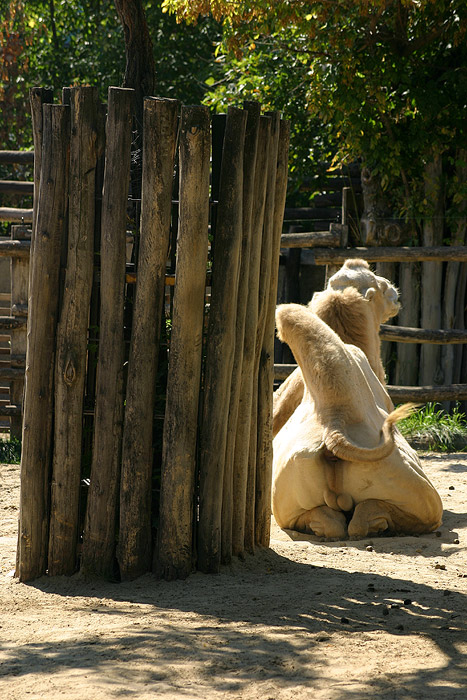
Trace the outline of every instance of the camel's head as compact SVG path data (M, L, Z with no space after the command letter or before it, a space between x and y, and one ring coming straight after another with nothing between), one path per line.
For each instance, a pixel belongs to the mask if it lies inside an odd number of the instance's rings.
M349 259L344 264L328 281L328 288L337 291L341 291L349 287L355 288L366 299L371 302L378 308L379 322L383 323L397 314L400 308L400 304L398 300L398 291L394 285L386 279L376 275L371 271L367 262L361 259Z

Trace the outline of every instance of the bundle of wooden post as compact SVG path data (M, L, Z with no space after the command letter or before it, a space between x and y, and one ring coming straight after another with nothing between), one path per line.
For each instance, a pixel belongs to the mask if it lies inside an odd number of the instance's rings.
M288 125L276 113L260 116L260 106L250 102L212 120L206 107L181 107L176 100L145 98L141 218L130 346L127 362L124 349L125 257L132 125L133 91L110 87L106 121L95 87L66 89L61 105L46 104L51 96L38 88L32 91L36 162L21 474L20 523L17 572L23 582L44 575L72 574L79 568L84 575L130 579L151 570L168 579L186 576L195 568L208 572L218 571L222 562L269 543L274 314L280 239L287 181ZM156 375L171 230L177 229L175 281L161 465L153 462L153 433ZM95 394L91 467L83 522L83 398ZM94 373L90 333L99 324L98 374ZM178 221L173 220L174 169L179 171ZM160 478L160 506L155 513L153 494L154 468ZM210 297L207 305L206 271L211 264ZM99 308L96 314L97 282L99 287Z

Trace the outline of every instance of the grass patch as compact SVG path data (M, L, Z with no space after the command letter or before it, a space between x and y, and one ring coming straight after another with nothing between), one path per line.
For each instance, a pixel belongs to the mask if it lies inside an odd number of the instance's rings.
M467 424L465 414L460 412L457 405L451 413L447 413L436 403L429 402L423 408L397 423L402 434L413 447L418 450L442 452L452 452L467 451Z
M10 440L0 439L0 463L7 463L16 464L20 463L21 457L21 442L18 438L14 438Z

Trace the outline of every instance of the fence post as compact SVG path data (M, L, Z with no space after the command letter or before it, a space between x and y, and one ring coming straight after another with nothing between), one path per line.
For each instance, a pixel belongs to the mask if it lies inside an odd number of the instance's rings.
M128 374L122 454L122 473L120 495L120 528L118 559L122 578L131 579L151 569L151 506L153 453L152 446L155 389L161 316L164 299L165 273L169 245L173 175L178 125L179 102L175 100L146 98L144 102L142 208L141 213L141 229Z
M167 390L167 399L164 425L158 538L154 569L158 575L168 579L187 577L193 568L193 515L198 414L203 338L206 269L208 248L210 144L209 109L204 107L183 107L181 113L180 152L179 223L177 243L176 282L174 296Z
M40 184L37 205L37 214L34 245L34 254L31 260L31 278L28 307L29 315L25 383L21 469L20 524L18 575L21 581L31 580L45 573L47 563L49 471L51 462L51 441L53 402L53 375L55 335L58 310L60 256L62 240L66 227L69 145L69 108L64 105L43 105L43 130Z
M290 125L288 121L280 120L278 146L276 165L272 163L272 169L275 173L272 233L271 268L268 295L266 300L267 310L258 381L258 440L255 493L255 543L261 546L269 547L271 514L271 488L273 455L272 450L272 427L274 367L274 336L280 244L287 187L288 155L290 132Z
M265 205L268 163L271 133L271 118L266 116L260 116L254 187L250 260L248 279L248 311L245 322L245 326L239 409L238 414L233 473L233 488L235 495L233 503L232 546L232 553L238 557L244 552L247 487L249 470L249 451L254 389L256 381L255 362L256 337L258 321L258 309L262 236Z
M95 177L97 158L97 147L98 91L95 87L70 88L71 125L68 234L65 280L61 310L57 331L55 377L55 405L54 438L48 568L50 575L71 575L76 569L76 548L78 532L78 510L81 469L83 409L84 388L85 382L89 307L93 274L95 207Z
M43 106L44 104L53 102L53 90L46 88L34 87L30 89L30 100L33 132L34 154L34 176L33 217L31 243L31 253L30 258L32 259L38 206L41 171L43 128ZM29 269L31 273L32 265Z
M10 268L11 292L11 315L17 317L24 317L27 313L27 309L29 289L29 276L30 258L19 258L12 255ZM27 339L26 327L12 330L10 352L11 357L26 356ZM10 403L22 407L23 403L24 383L24 377L11 380L10 387ZM20 439L22 435L22 415L11 415L10 420L10 437ZM16 225L11 227L11 239L16 240L31 240L31 230L24 226Z
M81 569L85 575L96 575L110 578L113 574L115 550L118 490L120 475L121 440L123 417L123 374L124 352L123 323L126 251L126 218L130 171L132 114L134 90L110 87L108 93L108 114L106 128L106 143L104 181L102 195L101 246L100 331L96 394L93 452L84 537Z
M255 506L256 472L258 461L261 457L262 443L258 441L258 427L263 419L258 402L259 396L259 387L258 383L269 301L269 292L271 276L274 226L274 202L280 123L280 112L274 112L269 114L271 119L271 137L269 147L269 156L267 172L267 185L261 251L261 261L258 308L258 322L256 333L253 396L251 419L250 446L245 525L245 549L249 552L254 552L255 544Z
M247 112L230 106L228 112L224 140L213 266L208 337L206 347L206 362L200 435L200 511L198 527L198 568L205 572L216 572L220 569L221 547L221 521L223 482L228 415L234 350L239 266L242 234L243 168L243 152Z
M245 137L243 173L243 213L241 259L239 277L235 339L234 359L232 373L229 413L227 428L227 437L224 476L221 537L222 541L222 563L229 563L232 555L233 517L234 501L236 497L236 490L234 484L235 442L239 410L246 316L247 312L249 271L251 247L252 217L254 194L254 186L260 115L260 104L253 102L245 102L244 107L248 114Z

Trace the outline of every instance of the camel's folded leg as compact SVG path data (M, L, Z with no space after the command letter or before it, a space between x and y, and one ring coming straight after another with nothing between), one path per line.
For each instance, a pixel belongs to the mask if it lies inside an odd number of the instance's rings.
M285 424L300 404L302 400L304 391L304 382L300 368L297 367L287 378L274 393L273 402L273 438Z
M436 528L429 525L413 515L400 509L396 506L382 500L370 499L357 504L354 514L348 526L348 534L351 539L356 539L383 532L387 530L392 533L417 534L425 532L429 532Z
M301 532L312 533L318 536L328 539L347 539L347 525L346 518L343 512L334 510L325 505L316 507L301 514L294 525L293 529Z

